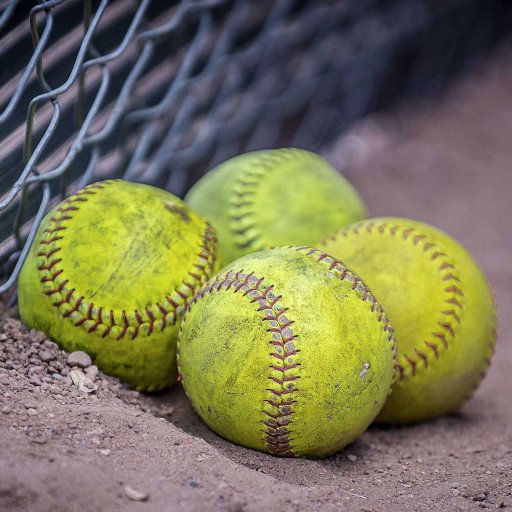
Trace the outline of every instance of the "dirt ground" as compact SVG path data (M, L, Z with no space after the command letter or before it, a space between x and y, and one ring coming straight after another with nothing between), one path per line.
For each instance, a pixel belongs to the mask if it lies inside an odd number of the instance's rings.
M361 122L324 153L339 168L349 167L347 174L361 192L373 214L406 216L427 221L450 232L474 253L491 281L499 304L500 324L497 351L488 375L473 399L459 412L428 423L405 428L371 427L359 440L336 455L321 461L280 459L232 445L209 431L193 412L179 387L165 394L147 399L125 390L114 379L106 378L90 367L80 373L90 379L89 389L79 391L74 384L77 369L67 362L67 355L39 334L27 332L16 319L16 311L0 312L0 509L4 511L156 511L205 510L250 511L268 510L291 511L325 510L384 511L512 509L512 274L510 270L512 201L512 50L468 76L434 103L404 107L400 111L371 117Z

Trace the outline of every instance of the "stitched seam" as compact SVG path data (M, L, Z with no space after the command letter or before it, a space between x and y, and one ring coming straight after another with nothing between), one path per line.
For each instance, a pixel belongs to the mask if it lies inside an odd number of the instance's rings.
M249 249L253 252L266 248L261 239L263 235L258 228L258 216L257 207L254 202L254 197L262 179L271 175L277 165L287 160L299 157L304 159L309 156L307 152L299 149L290 148L286 149L274 150L263 154L246 166L234 181L233 194L230 200L231 208L228 218L237 249Z
M371 234L387 234L406 242L411 242L429 256L430 260L436 262L445 295L444 303L439 316L435 321L430 337L407 353L399 354L400 360L396 365L399 381L416 376L419 368L427 369L433 360L438 360L440 356L440 351L448 349L451 342L455 339L457 326L461 323L461 316L464 309L464 294L459 276L456 267L448 255L444 253L439 245L429 241L428 237L415 228L396 224L386 223L362 222L343 229L337 234L324 241L323 246L328 241L335 241L341 236L346 237L352 234L358 235L362 233Z
M39 242L40 250L36 255L43 259L38 268L41 276L40 281L44 287L44 293L54 300L52 305L58 308L64 318L70 318L74 325L83 329L90 333L98 331L104 339L111 334L112 329L118 333L115 340L122 340L127 334L134 340L144 329L149 337L155 330L163 331L166 326L175 324L187 301L203 283L207 281L213 271L216 255L216 241L214 229L207 222L193 272L189 272L190 279L184 280L181 287L165 297L162 301L147 307L142 311L135 310L130 314L124 310L120 312L87 302L71 285L60 265L63 259L59 257L61 249L58 242L64 238L68 224L73 218L73 212L80 209L80 203L88 202L88 196L95 195L98 191L120 180L110 180L102 182L93 183L66 199L51 218L48 226L43 232L44 238Z
M187 315L194 304L208 293L222 289L232 289L235 294L241 290L244 296L249 296L252 303L256 302L260 307L257 311L263 311L265 316L261 319L270 322L267 331L271 336L269 343L272 347L270 385L267 389L269 396L264 402L265 407L261 410L265 416L263 433L265 445L270 453L281 456L295 457L290 428L294 412L293 407L296 402L294 395L299 389L296 382L301 378L290 371L300 366L297 356L300 352L293 340L299 336L293 333L292 326L293 322L286 314L288 310L280 304L282 296L274 292L274 285L262 286L263 278L258 278L252 274L245 274L242 270L217 276L197 292L187 305L181 325L177 348L178 370L181 376L180 357L180 341ZM362 300L369 303L371 312L375 314L377 321L383 325L383 331L387 333L395 365L397 358L397 350L392 326L380 303L376 300L369 289L357 275L344 266L342 262L321 251L308 247L289 246L297 251L305 251L305 255L311 257L326 267L327 271L338 278L352 283L352 288ZM181 381L186 392L186 383ZM395 373L393 373L392 384L394 383Z
M288 310L281 303L282 296L277 294L274 290L274 285L263 285L263 279L251 274L247 274L242 271L236 272L229 272L225 274L218 274L214 280L210 281L195 294L186 307L181 327L181 333L187 316L193 304L206 295L222 289L231 290L235 293L241 292L250 299L250 303L254 303L258 307L257 312L263 312L262 320L266 322L268 326L266 330L269 334L270 358L270 374L268 378L268 398L264 401L262 427L263 438L266 448L271 454L290 457L295 456L291 443L290 432L290 425L292 424L293 406L296 402L293 395L298 391L297 382L300 378L293 370L299 367L298 356L300 350L296 348L294 340L298 337L293 334L292 326L293 322L286 314ZM178 370L181 376L180 359L180 343L178 339L177 352ZM183 386L186 392L186 383L182 381Z
M384 310L382 305L374 296L371 291L356 273L350 270L344 263L328 254L317 249L305 246L296 247L290 246L298 251L304 252L306 256L311 257L326 267L331 274L339 278L340 281L347 281L352 283L352 289L360 298L364 302L369 302L371 312L375 314L377 321L383 325L383 331L387 333L392 353L395 367L397 363L397 347L394 335L394 330L388 317ZM392 384L395 379L395 371L392 378ZM391 394L391 386L389 392Z

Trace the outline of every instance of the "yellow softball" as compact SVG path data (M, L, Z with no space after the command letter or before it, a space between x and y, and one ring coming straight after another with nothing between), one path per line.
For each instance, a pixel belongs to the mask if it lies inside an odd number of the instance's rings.
M322 247L358 272L384 306L395 330L398 349L397 378L391 395L377 420L388 423L410 423L429 419L456 410L471 396L481 381L490 362L495 342L496 316L491 290L483 274L469 253L457 242L445 233L427 224L402 218L375 218L346 227L323 243Z
M74 194L51 211L43 220L20 274L18 290L20 316L27 326L43 331L67 351L82 350L88 352L103 371L118 377L140 390L153 391L173 384L177 378L175 355L178 327L187 301L214 271L216 258L216 240L214 230L201 218L173 195L154 187L117 180L93 183Z
M349 182L324 160L313 153L304 150L284 148L243 154L224 162L204 176L190 191L185 199L195 210L209 220L217 230L220 248L224 263L228 263L246 254L276 246L301 244L312 245L341 227L362 219L366 218L366 208L359 195Z
M318 458L332 454L354 440L375 418L389 393L393 378L396 353L392 329L382 308L359 277L334 258L320 251L306 247L288 247L254 253L235 261L201 288L187 305L178 343L178 365L184 387L196 411L212 430L230 441L275 455Z

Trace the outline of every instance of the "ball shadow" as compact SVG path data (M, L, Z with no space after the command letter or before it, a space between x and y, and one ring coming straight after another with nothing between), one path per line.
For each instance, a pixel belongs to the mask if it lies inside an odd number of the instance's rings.
M465 430L473 427L479 420L479 415L471 409L453 413L431 421L412 425L395 425L373 424L353 443L328 458L317 460L279 458L234 444L222 438L209 429L196 413L181 386L177 385L171 390L158 394L144 397L144 401L156 416L163 417L176 427L195 438L204 440L224 456L240 466L269 475L280 481L308 487L323 485L332 485L333 477L338 478L357 479L362 481L368 478L368 470L379 463L383 451L396 447L397 452L411 450L425 439L446 436L448 431L455 435L464 435Z

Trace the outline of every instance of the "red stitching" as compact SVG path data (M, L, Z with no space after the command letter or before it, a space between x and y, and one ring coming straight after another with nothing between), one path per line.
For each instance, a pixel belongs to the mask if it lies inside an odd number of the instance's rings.
M40 252L36 255L39 256L46 257L47 259L57 252L61 250L61 248L59 247L57 247L48 252L47 253L43 251Z
M414 349L416 359L409 354L402 354L401 357L411 366L413 375L415 374L417 364L420 358L424 363L425 368L428 364L428 357L426 353L422 352L418 349ZM440 276L442 281L453 281L460 282L460 279L456 273L456 265L449 261L442 261L438 268L441 272L450 268L452 270ZM402 239L407 240L415 228L399 226L388 227L387 223L382 223L377 228L378 232L384 234L387 228L389 233L394 236L401 228L402 232ZM364 228L365 224L373 228L374 222L368 223L363 221L355 226L345 228L335 235L324 241L324 245L331 240L335 241L338 236L346 236L350 233L359 234L360 230ZM430 251L432 248L437 247L437 244L427 241L427 235L415 234L412 238L413 244L423 246L424 253ZM453 338L455 335L455 330L453 324L447 321L437 321L438 325L450 333ZM464 294L460 287L453 285L444 288L444 292L463 297ZM457 311L454 308L441 311L444 316L452 316L457 323L461 324L461 319ZM445 302L462 310L464 309L462 302L455 297L449 297ZM444 347L448 348L448 341L446 335L441 332L436 332L431 334L442 341ZM425 340L425 343L434 354L437 360L439 357L438 345ZM432 261L442 257L448 258L447 254L439 250L435 250L430 257ZM400 368L398 371L400 380L405 378L405 368L399 364ZM366 232L371 233L372 229L367 228ZM414 367L409 361L414 361Z
M452 326L449 322L438 322L438 325L446 330L453 336L455 336L455 332Z
M417 349L415 349L415 353L423 360L424 366L425 368L428 367L428 359L426 354Z
M47 240L42 240L40 243L40 244L45 245L49 245L54 242L57 241L61 240L64 238L61 236L55 236L57 237L53 237Z
M49 249L38 251L37 255L45 260L37 267L43 274L39 280L43 283L53 283L54 287L43 292L48 296L56 295L60 297L52 303L56 307L70 305L61 315L65 318L71 317L75 313L79 313L84 303L84 297L75 297L75 288L67 290L68 279L59 282L58 277L63 273L63 269L57 269L53 274L49 272L62 262L62 258L49 259L56 253L61 250L61 247L47 247L65 237L53 233L64 231L67 227L61 224L74 218L66 212L78 211L79 207L74 203L82 203L88 201L88 196L98 193L90 188L101 189L118 180L110 180L99 184L93 184L79 191L65 201L55 210L59 215L55 214L48 221L54 224L43 231L47 236L38 242ZM166 297L167 302L173 307L172 315L172 325L176 322L179 310L200 285L207 280L214 267L216 256L216 239L214 230L207 222L198 254L198 260L193 266L199 271L188 273L197 283L196 287L184 281L183 286L191 291L186 294L181 290L175 290L173 296ZM96 308L92 302L86 306L87 314L74 322L74 326L79 327L87 322L91 322L87 332L93 332L104 326L102 337L108 336L116 325L114 317L115 312L109 309L108 320L102 317L103 307ZM147 324L147 335L151 335L154 330L154 325L157 319L152 309L148 307L144 309L146 320L137 310L133 313L136 320L135 324L131 325L126 312L122 312L122 323L118 326L121 330L115 339L120 340L125 336L129 328L133 326L132 339L138 336L141 327ZM165 328L168 323L167 316L171 313L157 302L158 311L162 314L161 323L161 331Z
M463 305L455 298L451 298L447 300L444 302L455 305L461 309L461 310L463 309ZM446 289L445 290L446 292Z
M74 288L70 290L69 290L66 296L57 301L53 303L53 305L58 307L63 304L70 301L71 298L75 289Z
M445 275L441 278L445 281L450 280L460 281L460 278L459 278L455 275L451 273Z
M435 344L428 341L424 341L425 345L427 346L434 352L436 359L440 359L439 358L438 346Z
M110 321L108 325L102 334L102 337L105 338L110 332L112 328L116 325L115 323L114 314L113 310L110 310L109 317Z
M249 303L255 303L260 307L255 311L264 311L265 315L262 319L272 325L266 330L273 333L269 344L275 351L269 354L282 364L269 365L272 372L278 372L281 376L271 375L267 378L278 385L279 389L267 388L267 392L278 398L265 400L274 410L270 412L263 409L264 414L278 420L274 422L264 421L266 427L263 431L265 444L270 453L283 456L294 456L293 450L288 439L288 431L283 431L283 425L287 425L292 422L285 418L293 412L289 408L294 401L289 399L288 395L295 393L298 389L295 384L301 377L297 375L292 375L288 373L301 365L292 359L300 352L291 341L296 337L291 331L290 326L294 323L285 316L286 308L281 308L279 302L283 296L274 294L274 285L263 286L264 277L258 278L252 274L244 274L242 270L217 276L197 292L187 305L182 325L185 321L187 315L193 305L207 294L223 289L238 293L243 291L243 295L251 299ZM270 441L275 438L276 434L283 437L278 442ZM179 363L179 342L178 344L178 365Z
M461 289L456 286L452 286L444 289L447 292L452 292L460 296L464 296L464 294Z
M442 311L443 314L453 316L460 325L461 321L461 320L459 316L456 312L456 311L452 309L450 310L446 310Z
M417 362L408 356L406 355L404 355L404 359L408 362L412 369L412 375L414 376L416 373L416 368Z
M448 346L448 342L444 334L442 333L437 332L433 332L432 335L437 338L439 338L442 342L445 348L449 347Z
M55 280L63 271L64 270L60 269L53 274L49 276L42 277L40 280L41 283L52 282L56 281Z
M122 339L125 335L130 325L125 310L122 311L122 316L123 326L121 331L117 338L117 340L118 340Z
M282 149L261 154L246 166L242 170L234 184L230 201L232 212L229 216L230 228L235 237L236 248L243 250L249 249L253 251L262 250L264 246L261 241L261 233L257 221L257 213L253 198L262 180L267 177L271 177L275 165L291 158L303 157L304 151L296 149ZM242 224L244 220L249 221L250 226Z
M50 270L57 264L63 260L60 258L53 260L51 263L43 265L38 266L38 270Z
M78 312L80 306L83 300L83 297L79 297L79 298L75 304L72 309L68 310L67 312L63 314L63 317L66 318L72 315L72 313L77 312Z

